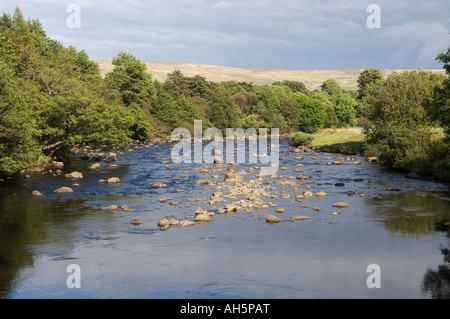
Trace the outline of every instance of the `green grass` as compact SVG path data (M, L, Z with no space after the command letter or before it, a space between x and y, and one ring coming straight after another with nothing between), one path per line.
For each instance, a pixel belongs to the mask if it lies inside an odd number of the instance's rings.
M319 148L322 150L327 150L330 152L335 152L349 154L361 154L364 152L365 144L365 137L363 133L361 128L338 128L334 129L330 128L328 129L323 129L313 134L312 133L313 139L311 143L311 147Z

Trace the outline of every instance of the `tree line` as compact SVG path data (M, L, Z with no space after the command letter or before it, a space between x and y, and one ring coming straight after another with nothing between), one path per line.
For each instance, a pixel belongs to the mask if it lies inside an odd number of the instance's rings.
M203 120L203 130L213 126L223 130L227 128L279 128L282 133L303 132L310 134L323 128L361 126L365 128L368 139L367 152L379 157L382 162L397 168L401 156L389 153L400 142L397 135L403 136L402 141L409 141L414 134L420 134L422 141L410 146L418 153L420 146L430 143L448 143L431 133L433 128L444 127L448 137L448 69L447 78L424 71L410 71L391 75L385 80L379 69L363 70L358 79L358 88L353 90L343 89L333 78L323 82L320 89L308 90L302 82L288 80L275 82L269 85L256 85L246 82L229 81L217 83L198 75L190 77L177 70L168 74L164 82L153 79L145 64L132 55L120 51L113 60L114 69L103 77L97 64L82 50L62 44L48 37L38 19L25 19L17 7L13 15L4 14L0 19L0 175L10 175L22 169L53 159L67 160L72 149L79 145L108 148L116 146L126 148L130 140L145 140L168 135L176 127L193 128L193 120ZM450 165L442 151L438 156L447 160L435 165L448 172ZM448 67L449 52L439 57ZM411 158L411 152L399 155ZM447 119L442 121L444 112Z

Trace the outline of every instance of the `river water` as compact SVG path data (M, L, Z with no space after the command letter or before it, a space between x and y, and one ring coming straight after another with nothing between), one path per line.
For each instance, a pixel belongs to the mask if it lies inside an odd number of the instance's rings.
M326 165L342 157L335 154L292 152L286 140L280 140L280 168L275 176L263 178L263 185L268 185L273 198L265 199L287 210L281 214L275 212L276 208L240 210L233 214L216 214L210 222L187 227L173 227L162 232L156 222L169 214L180 220L194 213L198 206L216 213L221 204L210 207L207 201L223 180L223 169L201 174L200 168L214 164L176 164L170 161L171 143L132 146L131 151L118 154L118 161L111 163L102 162L99 169L89 169L90 162L78 159L66 164L62 170L66 173L77 171L84 173L82 179L73 180L49 173L29 173L29 178L18 176L0 184L0 298L287 298L449 298L448 257L449 242L450 196L448 185L432 181L405 178L404 174L390 172L361 158L355 158L340 165ZM80 288L68 288L67 279L72 273L66 268L74 263L79 266ZM295 196L306 191L325 191L327 196L321 199L314 197L296 201ZM300 173L312 177L295 187L283 186L280 181L299 182L295 177ZM99 209L113 204L129 206L134 212ZM253 164L240 164L235 172L245 171L244 178L255 178L249 171ZM286 221L275 224L265 223L265 217L270 214L275 215ZM74 193L58 194L53 191L60 186L71 186ZM311 219L292 222L288 219L294 215L305 215ZM99 183L110 177L120 177L118 184ZM214 186L195 184L200 178L214 181ZM347 202L348 208L332 208L334 202ZM157 180L166 183L167 187L150 187ZM380 287L368 288L368 277ZM32 190L39 190L43 195L39 197L31 196ZM368 271L368 265L379 265L378 271ZM142 225L130 224L133 219L142 220ZM173 197L165 202L158 201L163 196ZM400 190L386 191L388 185ZM361 165L352 165L355 160L361 161ZM351 197L346 191L356 192ZM320 206L320 212L311 208Z

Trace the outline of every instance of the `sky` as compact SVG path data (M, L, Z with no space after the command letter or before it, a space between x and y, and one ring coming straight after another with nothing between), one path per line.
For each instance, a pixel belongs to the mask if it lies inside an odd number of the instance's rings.
M343 1L317 0L135 0L1 0L0 7L2 13L12 14L17 5L26 18L38 18L49 36L66 46L73 45L79 50L83 50L93 59L111 59L121 52L126 52L143 61L177 62L207 64L241 68L262 68L303 70L358 69L376 68L385 69L442 69L443 65L435 60L437 54L447 51L450 44L450 1L398 0L387 1L371 0L367 1L355 0ZM378 11L368 10L370 4L377 5ZM380 27L370 28L374 22Z

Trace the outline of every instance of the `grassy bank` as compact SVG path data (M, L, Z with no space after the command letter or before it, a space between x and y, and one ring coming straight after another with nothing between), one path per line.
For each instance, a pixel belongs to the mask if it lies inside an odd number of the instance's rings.
M314 138L311 142L310 146L315 148L319 148L324 151L341 153L350 154L361 154L364 152L365 144L365 137L363 133L361 128L329 128L327 129L323 129L311 135Z

